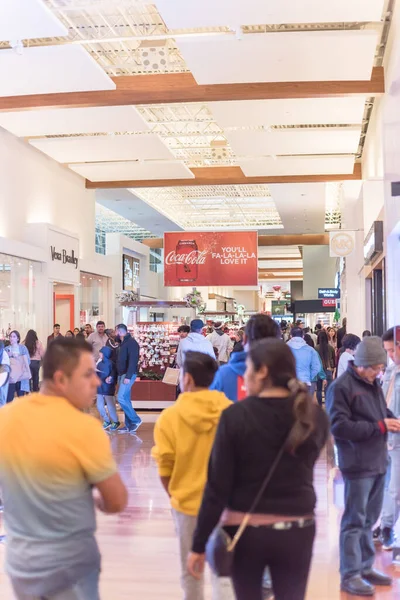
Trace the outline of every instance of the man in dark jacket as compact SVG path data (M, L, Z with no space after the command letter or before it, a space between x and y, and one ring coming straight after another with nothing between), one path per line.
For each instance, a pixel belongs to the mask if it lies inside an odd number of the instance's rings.
M116 329L121 342L117 357L117 361L116 365L117 369L119 386L118 395L118 401L125 415L125 426L118 429L118 433L136 433L142 422L140 418L136 413L132 406L131 399L131 389L136 379L138 367L140 349L136 340L128 333L127 328L124 324L119 324Z
M344 337L347 333L347 320L346 316L343 320L342 327L338 329L337 334L337 349L339 350L342 346L343 339Z
M391 578L373 569L375 554L372 532L372 527L379 517L382 509L386 472L388 464L387 431L400 433L400 423L387 407L381 387L376 378L386 364L386 355L379 337L364 338L357 348L353 363L349 365L347 371L329 387L327 394L327 408L331 421L331 427L338 451L339 467L342 472L345 485L345 508L341 524L340 545L340 566L342 590L354 595L371 596L375 593L374 585L391 585Z

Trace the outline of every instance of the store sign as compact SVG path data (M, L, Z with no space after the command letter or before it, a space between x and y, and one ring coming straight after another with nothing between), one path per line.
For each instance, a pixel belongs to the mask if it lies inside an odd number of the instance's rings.
M80 284L79 240L75 237L56 230L49 228L47 234L47 240L49 256L48 269L48 274L51 279L76 285Z
M164 286L230 286L234 285L247 286L258 286L258 241L257 232L188 232L164 233Z
M336 231L330 231L330 256L333 257L341 257L339 258L350 256L354 252L356 239L355 236L355 231L343 231L340 230Z
M336 299L335 299L326 298L322 300L322 305L324 308L329 307L336 307Z
M329 299L333 298L336 299L340 297L340 290L336 288L318 288L318 298L321 299Z
M58 260L64 264L68 263L75 265L76 270L78 266L78 258L75 254L73 248L69 255L66 249L59 250L54 246L50 246L51 253L51 257L52 261Z

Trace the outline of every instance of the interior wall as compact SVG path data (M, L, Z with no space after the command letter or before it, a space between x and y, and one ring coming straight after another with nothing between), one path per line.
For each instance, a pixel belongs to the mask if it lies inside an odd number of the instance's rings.
M329 246L303 246L303 299L307 300L318 299L318 288L329 287L335 287L336 263L336 259L329 257Z
M95 191L86 189L84 179L59 164L25 142L0 128L0 208L2 216L0 223L0 236L23 241L23 234L26 223L48 223L77 234L80 239L80 257L89 257L95 255Z

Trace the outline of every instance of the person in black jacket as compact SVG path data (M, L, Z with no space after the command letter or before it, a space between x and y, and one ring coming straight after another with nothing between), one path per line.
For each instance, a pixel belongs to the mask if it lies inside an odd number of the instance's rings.
M343 322L342 327L338 329L337 334L337 349L338 351L342 347L342 343L343 339L347 332L347 320L346 316L343 320Z
M116 364L119 384L118 397L118 401L125 415L125 426L118 429L118 433L136 433L142 422L142 421L133 408L131 401L131 389L136 379L137 375L140 351L138 343L128 332L126 325L120 324L116 329L121 342L120 347L118 351Z
M221 416L209 464L208 479L203 498L187 568L197 578L204 568L206 542L223 514L222 521L228 534L233 536L255 499L280 450L284 445L284 452L259 503L235 549L232 578L237 600L260 600L262 596L262 576L266 565L270 568L274 593L277 600L302 600L305 596L315 534L314 512L316 501L313 479L314 465L326 441L328 432L328 420L323 410L313 402L305 384L297 381L295 357L289 347L281 340L268 338L250 345L245 383L249 397L227 408Z
M331 421L331 429L338 449L339 466L345 482L345 508L341 523L340 544L340 566L342 590L354 595L371 596L375 593L374 585L391 585L391 578L373 569L375 555L372 528L379 518L382 508L386 473L388 465L387 431L400 433L400 422L387 407L381 387L376 378L386 364L386 355L379 337L367 337L358 345L353 362L348 367L346 372L331 385L328 391L326 404Z
M98 375L101 380L101 384L98 389L97 394L97 407L103 420L103 429L112 431L116 431L120 425L117 414L115 401L114 397L115 393L117 378L116 367L112 360L112 349L106 346L99 351L99 359L96 365ZM107 410L104 406L107 405Z

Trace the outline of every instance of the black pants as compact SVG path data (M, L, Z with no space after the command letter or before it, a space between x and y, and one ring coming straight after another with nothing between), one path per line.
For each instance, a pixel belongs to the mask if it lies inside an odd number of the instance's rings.
M21 382L16 382L18 383L10 383L9 385L7 399L7 403L11 402L14 398L16 392L18 397L23 396L27 394L27 392L23 391L21 391Z
M305 597L315 535L315 524L302 528L294 528L287 530L278 530L267 527L248 527L239 541L235 550L233 572L232 579L237 600L263 600L262 583L264 570L268 566L270 570L275 600L304 600ZM235 527L226 527L227 531L232 537L238 528Z
M30 384L32 393L33 392L38 392L39 390L39 376L40 364L41 364L40 360L31 360L30 365L31 374L32 376Z
M319 378L317 381L317 399L320 406L322 406L323 402L323 381ZM326 374L326 378L327 384L325 390L325 397L327 391L329 387L333 381L333 372L327 369Z

